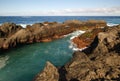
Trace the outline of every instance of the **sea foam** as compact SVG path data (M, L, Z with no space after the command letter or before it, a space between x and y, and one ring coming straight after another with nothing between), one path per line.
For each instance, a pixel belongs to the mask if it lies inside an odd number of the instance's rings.
M111 23L107 23L107 26L112 27L113 26L117 26L119 24Z
M73 50L74 51L81 51L86 48L88 47L86 47L81 49L77 48L77 45L72 42L72 38L73 39L78 36L84 33L85 33L85 31L80 30L76 31L65 36L70 36L70 43L69 48Z
M17 24L20 25L24 28L27 28L25 27L29 24ZM28 25L33 25L31 24L30 24Z

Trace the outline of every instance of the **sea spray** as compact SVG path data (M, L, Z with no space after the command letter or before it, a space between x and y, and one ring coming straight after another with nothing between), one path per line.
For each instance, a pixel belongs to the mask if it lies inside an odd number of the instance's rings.
M119 25L120 24L111 23L107 23L107 27L108 25L110 27Z
M81 50L88 48L86 47L81 49L77 48L77 45L76 44L72 42L72 38L73 39L78 36L84 33L85 33L85 31L80 30L76 31L67 35L64 36L70 36L70 42L69 40L70 43L69 48L73 50L74 51L83 51Z

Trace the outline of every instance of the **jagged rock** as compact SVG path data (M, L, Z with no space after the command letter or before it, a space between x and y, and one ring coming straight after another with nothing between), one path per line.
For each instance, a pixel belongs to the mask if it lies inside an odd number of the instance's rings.
M91 49L92 49L94 53L107 53L111 51L115 51L120 52L120 50L117 48L120 48L120 25L119 25L115 27L111 29L111 28L107 30L109 31L99 33L91 45Z
M30 41L30 39L32 36L31 32L24 29L19 30L17 33L16 33L10 37L3 43L3 47L4 49L8 49L10 47L15 47L16 45L16 44L20 43L18 44L22 43L26 43Z
M94 40L90 46L89 49L86 49L82 52L79 51L74 53L73 56L73 57L70 62L69 62L59 69L59 77L60 79L56 81L120 81L120 48L120 26L116 26L116 27L109 28L103 32L99 33ZM89 53L85 52L85 50L89 50L90 51ZM47 74L46 76L43 77L47 77Z
M84 51L82 53L80 52L75 52L78 53L74 55L72 59L69 63L65 65L66 71L66 79L69 81L107 81L105 80L111 81L116 80L114 81L119 81L120 79L120 49L120 26L115 26L117 27L110 28L104 32L99 33L96 37L91 45L92 46L87 49L84 49L88 51L89 50L90 52L88 53ZM83 53L84 52L86 53ZM88 60L85 60L86 59Z
M5 23L1 25L0 29L3 33L3 36L8 37L6 36L10 36L18 31L18 30L22 29L22 27L13 23Z
M99 81L104 80L112 80L116 79L114 80L120 79L120 68L119 70L120 66L120 56L118 56L118 54L113 52L111 53L107 53L107 54L103 56L103 55L98 54L94 60L85 54L80 52L76 52L72 59L69 63L65 65L66 71L66 77L67 81L88 81L97 80L97 81L101 80Z
M37 75L35 79L33 80L36 81L58 81L59 79L59 74L57 69L54 65L49 62L47 62L45 67L43 71Z
M40 23L36 23L31 26L32 25L27 25L26 28L22 28L22 27L13 23L6 23L2 24L2 26L0 28L0 36L1 38L5 38L6 40L2 43L4 44L0 44L1 45L0 47L4 49L6 49L17 46L19 44L27 43L40 42L47 42L51 41L55 39L61 38L65 35L77 30L79 30L84 24L84 26L88 26L91 30L91 27L95 26L94 29L96 26L96 22L93 23L93 21L91 26L90 26L86 23L88 22L83 22L76 20L74 21L66 21L65 23L49 22ZM74 25L75 23L76 27L68 24L71 23ZM100 27L101 26L101 22L100 25L98 20L97 25L98 23ZM106 22L104 22L104 26L106 26Z
M105 28L97 28L90 31L87 31L81 35L78 36L71 40L77 47L77 48L81 49L86 47L90 47L89 46L93 41L95 37L96 37L98 33L103 32L106 30L106 26Z
M89 71L91 67L92 69L92 65L90 63L90 59L87 57L88 56L83 53L77 52L75 53L74 54L72 60L66 65L65 66L67 72L66 77L68 81L70 81L76 78L78 80L82 80L83 76L85 78L86 75Z

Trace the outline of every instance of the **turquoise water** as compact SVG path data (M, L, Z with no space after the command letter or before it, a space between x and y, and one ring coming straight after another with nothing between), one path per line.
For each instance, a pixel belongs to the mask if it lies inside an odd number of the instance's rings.
M44 68L46 61L48 61L52 62L55 66L59 67L63 65L68 62L71 58L73 53L72 49L69 49L69 47L70 43L69 43L71 35L61 39L46 43L38 43L26 45L19 47L11 49L13 50L7 51L3 54L4 53L0 53L0 81L32 81L35 75ZM33 16L29 17L15 16L0 16L0 24L4 23L5 22L14 22L14 23L23 25L37 23L37 22L52 21L63 22L66 20L71 20L75 19L80 20L88 20L92 19L99 20L106 20L108 24L112 25L116 24L120 24L120 16Z
M4 65L4 67L0 69L0 81L32 81L32 80L37 73L41 70L42 70L45 65L46 61L50 61L51 62L57 66L61 66L67 62L72 56L73 51L72 50L68 48L69 44L69 37L65 37L67 38L64 38L50 42L46 43L38 43L27 45L17 48L15 48L10 51L6 52L4 56L0 56L2 57L0 58L7 58L7 60L5 60L5 63L4 60L5 59L0 60L3 61L6 65Z

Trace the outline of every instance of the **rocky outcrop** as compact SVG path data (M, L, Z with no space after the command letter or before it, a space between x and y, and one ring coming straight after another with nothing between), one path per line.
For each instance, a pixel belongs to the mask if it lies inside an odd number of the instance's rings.
M98 81L102 81L109 80L107 81L115 80L119 81L120 79L120 68L119 70L120 66L120 56L117 55L119 54L112 52L114 53L108 53L104 55L99 54L95 56L97 57L96 58L92 58L88 56L85 53L81 52L83 53L79 52L76 52L73 56L72 60L66 65L65 64L66 72L67 72L66 75L67 81L95 81L93 80Z
M36 23L31 26L31 25L26 26L26 28L22 28L22 27L13 23L6 23L2 24L2 26L0 28L0 41L1 41L0 45L0 49L6 49L14 47L21 44L24 44L36 42L47 42L63 37L65 35L77 30L82 29L82 26L84 29L84 25L85 26L90 29L94 27L95 29L98 25L98 27L104 26L102 25L106 26L106 22L105 21L103 22L100 21L100 22L97 20L93 22L88 21L84 22L82 22L77 20L75 21L67 21L63 23L52 22ZM76 25L71 25L71 23L74 24ZM89 26L90 23L93 24Z
M81 49L87 47L92 43L94 39L97 35L98 33L106 31L108 28L107 26L103 28L98 28L91 30L87 31L81 35L78 36L71 40L73 43L74 44L78 47L77 48Z
M43 71L37 75L35 79L33 80L36 81L58 81L59 79L59 74L57 69L54 65L49 62L47 62L45 67Z
M74 53L72 58L71 61L66 64L62 67L58 69L59 71L59 80L57 81L120 81L120 49L120 25L118 25L118 26L110 28L107 29L103 32L98 33L98 34L90 45L88 49L83 50L82 52L78 51ZM45 76L43 80L46 79L47 75L46 77Z
M119 51L120 45L120 34L119 36L120 31L120 27L118 24L118 26L111 28L107 29L105 32L101 32L97 35L92 43L88 49L83 50L83 52L76 52L73 56L72 60L67 64L65 66L66 72L66 77L68 81L95 81L103 81L107 80L109 81L113 80L118 81L120 80L120 49Z
M117 26L113 28L109 28L111 29L106 30L106 32L103 32L99 33L91 45L91 47L95 47L90 49L95 53L102 53L100 52L105 53L107 53L111 51L113 51L120 52L119 48L120 46L120 25ZM94 43L98 42L97 43L97 44Z
M0 30L0 37L8 37L15 33L21 29L23 28L19 25L17 25L13 23L5 23L1 25Z
M69 21L65 21L64 23L71 27L75 27L76 29L85 30L89 30L97 28L105 27L106 25L105 21L103 20L90 20L86 21L72 20L67 20Z

